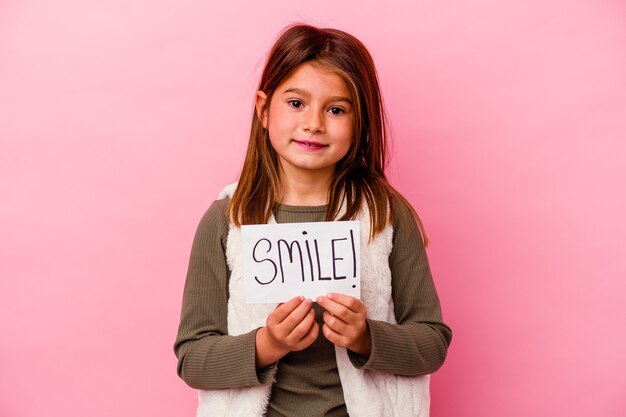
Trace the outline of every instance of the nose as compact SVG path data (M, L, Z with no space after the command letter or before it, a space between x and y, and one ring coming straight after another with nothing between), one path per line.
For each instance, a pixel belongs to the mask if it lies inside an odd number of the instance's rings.
M324 121L324 117L321 110L311 108L305 112L303 116L302 127L304 131L312 133L323 133L325 129Z

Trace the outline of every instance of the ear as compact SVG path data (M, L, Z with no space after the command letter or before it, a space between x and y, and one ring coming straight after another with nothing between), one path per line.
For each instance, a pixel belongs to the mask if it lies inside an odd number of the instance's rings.
M255 104L257 115L263 127L263 128L267 129L268 121L267 112L268 114L267 107L267 94L260 90L256 94L255 100Z

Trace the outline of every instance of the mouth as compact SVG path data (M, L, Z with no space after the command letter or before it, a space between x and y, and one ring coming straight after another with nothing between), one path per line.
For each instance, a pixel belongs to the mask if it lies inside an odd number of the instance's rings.
M328 146L328 145L319 142L307 140L298 140L294 139L293 141L298 145L303 148L309 150L320 150Z

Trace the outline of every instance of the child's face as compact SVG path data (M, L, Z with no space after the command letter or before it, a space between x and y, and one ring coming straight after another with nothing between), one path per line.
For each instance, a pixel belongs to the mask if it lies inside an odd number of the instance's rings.
M336 73L321 66L305 63L296 68L293 73L280 84L275 91L269 106L269 114L265 106L267 97L261 90L257 94L257 111L263 125L268 131L271 144L277 153L285 175L294 175L299 178L303 175L313 175L323 181L330 180L337 162L347 154L353 141L353 121L354 117L353 98L345 81Z

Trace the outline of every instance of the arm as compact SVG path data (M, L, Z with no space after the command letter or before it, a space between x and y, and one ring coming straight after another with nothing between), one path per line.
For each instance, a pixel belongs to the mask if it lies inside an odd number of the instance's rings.
M256 331L236 336L227 336L227 308L229 271L226 264L225 246L228 229L228 224L225 212L228 200L215 201L200 221L193 243L184 291L180 323L174 349L178 362L178 374L189 386L199 389L216 389L267 384L267 369L257 372L255 361L255 343Z
M445 359L452 336L451 330L442 320L440 304L432 278L426 254L416 222L408 208L399 203L394 224L393 249L390 257L390 265L392 276L392 291L397 325L368 319L367 324L371 337L371 351L369 357L363 357L349 351L350 360L358 368L384 372L400 375L418 375L431 373L440 368Z

